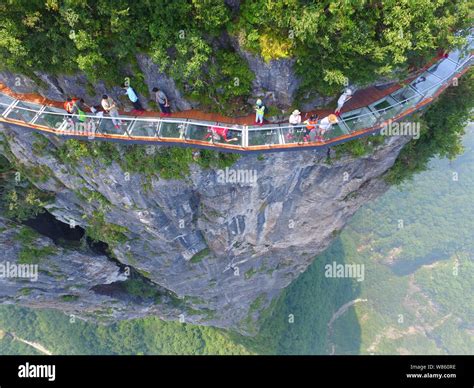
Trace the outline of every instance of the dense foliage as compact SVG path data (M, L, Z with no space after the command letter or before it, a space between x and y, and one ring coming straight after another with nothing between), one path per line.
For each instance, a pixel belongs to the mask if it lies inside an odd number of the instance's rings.
M403 71L433 55L440 48L446 49L460 43L462 38L453 33L470 25L468 1L417 0L342 0L324 1L290 0L271 1L265 0L245 1L234 11L221 0L132 1L128 0L9 0L0 4L0 66L37 78L33 72L71 73L80 70L86 74L90 84L102 79L109 85L120 85L127 76L139 91L148 95L135 55L142 52L149 54L159 68L175 79L185 94L215 111L230 110L239 112L250 92L254 76L243 59L235 51L228 37L238 40L243 47L260 55L266 60L291 57L296 59L296 72L302 79L300 92L336 93L347 82L365 83L382 76L391 76L394 71Z
M275 1L257 0L244 2L241 7L241 15L238 25L233 30L239 37L242 44L246 47L260 53L264 58L296 57L296 71L303 78L302 91L317 91L321 93L334 93L349 81L361 83L368 82L382 76L391 76L395 70L407 70L410 65L417 64L434 54L439 48L447 48L460 41L453 35L453 31L469 26L468 9L468 2L460 1L407 0L361 1L336 0L332 1L313 1L291 0Z
M137 64L136 55L141 52L150 54L159 67L173 77L188 96L216 106L216 110L221 109L224 102L228 106L248 94L253 76L243 61L228 44L214 49L216 38L230 19L230 10L222 1L214 0L203 2L195 0L154 1L102 0L95 1L53 0L16 0L0 3L0 49L1 65L13 71L26 74L36 79L35 70L56 73L71 73L79 70L84 72L92 84L103 79L109 86L122 84L128 77L135 88L148 96L148 91L143 82L143 76Z
M168 147L164 146L122 145L104 142L90 142L71 139L64 142L55 152L56 156L64 163L73 166L88 157L105 165L109 165L114 162L118 163L125 173L141 173L147 184L153 176L165 179L183 179L189 175L191 163L195 163L204 168L222 168L229 167L239 159L240 155L236 154L217 152L213 150L194 150L190 148Z
M430 166L436 169L401 190L394 189L383 199L360 212L339 240L284 292L256 338L244 338L214 329L161 321L153 318L123 322L107 327L76 321L58 312L27 310L5 305L0 308L0 354L35 352L2 332L14 331L22 337L39 342L57 354L243 354L249 351L263 353L326 353L335 348L339 353L368 352L379 333L381 337L376 350L384 354L408 349L414 352L442 352L449 348L461 353L469 351L469 338L461 324L473 321L468 312L473 300L464 296L472 283L472 263L459 253L474 253L470 236L474 211L465 187L474 188L472 157L457 165L430 161L435 156L452 158L462 151L460 139L474 99L471 73L426 112L421 138L406 147L388 177L389 182L399 183ZM452 33L468 25L468 2L433 0L336 1L268 0L244 1L236 14L219 0L130 1L124 0L9 0L0 4L0 66L35 78L34 71L61 73L84 72L92 83L100 79L111 85L120 84L128 76L140 92L146 92L135 55L140 52L148 53L164 72L173 77L186 95L218 110L230 107L237 111L242 99L248 95L253 77L246 64L225 40L227 33L237 38L243 47L260 55L266 60L296 57L296 70L303 80L300 92L334 93L347 82L368 82L377 77L390 75L396 70L406 71L435 53L439 47L448 48L462 41ZM58 158L72 165L90 157L107 164L117 161L125 171L142 173L145 177L184 178L193 162L205 167L222 167L235 163L236 156L203 151L198 156L191 149L130 147L125 149L109 143L90 143L68 140L57 151ZM0 192L2 211L9 217L21 220L34 216L45 204L46 198L25 180L14 180L16 171L42 180L46 173L18 166L14 169L4 160L0 160ZM371 281L361 284L348 279L334 280L323 276L324 264L334 261L365 263ZM427 297L431 305L439 306L426 317L439 324L433 333L437 341L418 333L410 337L403 331L418 323L413 307L404 304L407 299L415 301ZM126 229L105 223L104 209L91 215L88 236L114 245L123 241ZM24 263L36 262L51 252L32 246L32 231L24 228L17 237L24 245L20 259ZM370 151L381 139L377 137L343 144L338 150L360 156ZM360 297L371 301L349 310L336 321L330 334L326 325L340 305ZM384 339L383 333L396 326L397 314L403 314L408 325L397 327L399 337ZM146 294L139 282L126 284L130 294ZM401 269L389 268L390 258L400 253ZM407 294L411 282L416 282L425 295ZM446 259L431 272L420 266L439 259ZM34 152L45 152L48 143L39 139ZM452 276L452 267L461 263L461 277ZM82 193L89 201L104 201L92 193ZM460 182L451 180L453 170L460 176ZM441 315L454 314L442 322ZM397 226L400 219L404 221L403 229Z
M1 306L0 311L0 331L13 332L22 338L39 343L55 354L159 354L180 355L189 354L193 355L214 354L245 354L249 353L243 346L233 343L225 332L215 329L184 324L164 322L156 318L151 318L120 322L111 326L95 325L71 318L57 311L43 310L30 310L9 306ZM16 340L13 344L10 337L2 339L0 334L0 353L5 354L37 354L33 349L18 345Z

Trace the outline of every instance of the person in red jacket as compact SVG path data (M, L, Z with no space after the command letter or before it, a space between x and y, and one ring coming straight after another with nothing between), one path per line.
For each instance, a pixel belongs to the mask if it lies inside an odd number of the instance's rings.
M75 114L77 113L76 109L76 105L79 100L76 98L74 98L68 97L64 103L64 108L68 114L67 113L66 117L69 122L73 122L73 114Z
M71 97L68 97L64 103L64 108L69 114L73 114L74 108L74 106L78 100L77 98L72 99Z
M210 127L209 128L209 132L206 134L205 139L206 140L210 138L214 139L215 140L219 140L221 139L225 141L225 142L238 141L238 138L236 137L229 139L228 140L229 128L218 127L216 126L212 126Z

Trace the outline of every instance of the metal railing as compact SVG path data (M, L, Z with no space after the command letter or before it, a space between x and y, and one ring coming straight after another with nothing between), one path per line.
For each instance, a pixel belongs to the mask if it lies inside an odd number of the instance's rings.
M473 58L470 52L463 58L461 52L457 50L437 62L421 74L412 82L365 107L342 113L337 123L321 136L315 137L315 130L307 137L306 125L272 124L259 126L231 125L214 122L185 119L121 116L115 118L108 116L67 114L61 109L49 106L30 103L0 93L0 117L9 122L21 122L34 129L66 136L92 139L98 137L129 141L199 145L211 148L222 148L239 150L293 148L303 145L324 145L327 141L347 140L371 129L376 129L388 120L400 117L430 98L441 88L472 63ZM119 121L121 125L115 126L113 120ZM223 132L227 132L227 138L223 137Z

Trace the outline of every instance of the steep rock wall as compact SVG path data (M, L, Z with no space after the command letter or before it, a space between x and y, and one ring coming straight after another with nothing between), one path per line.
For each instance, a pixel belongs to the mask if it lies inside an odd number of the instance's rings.
M106 221L126 228L127 241L112 248L119 261L136 269L162 288L168 290L184 303L180 310L176 305L163 303L146 312L136 308L121 315L130 318L153 313L169 319L178 319L181 314L189 322L236 329L244 333L253 332L260 313L325 249L360 206L382 194L387 188L382 176L392 165L408 138L396 137L389 138L371 154L357 159L348 156L327 160L326 153L308 151L268 154L263 157L244 156L226 172L192 166L190 175L185 180L166 180L155 176L145 185L142 175L125 172L116 162L107 167L96 160L85 159L75 165L64 164L53 155L63 139L49 136L50 144L41 156L34 152L35 135L19 127L2 125L0 129L13 158L28 167L39 166L50 175L45 182L34 182L38 187L55 194L55 202L49 206L49 211L60 220L87 227L87 216L100 207L96 201L86 201L79 193L85 191L99 193L110 204L105 216ZM233 172L247 177L247 181L241 184L233 182ZM128 152L124 145L121 152Z

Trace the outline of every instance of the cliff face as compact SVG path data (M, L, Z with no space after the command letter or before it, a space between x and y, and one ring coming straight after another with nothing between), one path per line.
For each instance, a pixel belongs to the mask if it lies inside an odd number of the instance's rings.
M125 227L126 240L113 246L113 254L120 262L137 270L159 289L172 296L163 298L159 303L132 300L112 291L100 293L101 287L91 287L110 282L108 274L118 270L117 265L100 257L87 257L84 262L93 262L104 267L103 276L89 278L84 275L82 292L76 302L69 302L68 309L76 312L107 309L107 314L114 319L130 318L148 315L158 315L166 319L183 319L188 322L235 329L245 333L252 333L260 313L311 263L315 256L324 250L360 206L382 194L388 188L381 177L392 165L408 138L392 137L370 155L356 159L348 156L326 160L326 154L311 151L268 154L263 157L243 156L228 170L201 169L197 164L192 166L190 175L185 180L167 180L155 177L145 182L142 175L126 172L116 163L107 166L94 159L84 159L74 165L61 163L54 152L64 139L50 136L48 146L39 156L35 149L36 136L24 129L3 125L0 129L4 136L9 158L14 158L27 168L40 167L48 178L34 183L37 187L55 194L55 201L48 206L50 212L61 221L87 227L88 217L106 203L105 222ZM77 278L69 275L82 271L79 258L71 263L66 256L48 258L63 272L68 287L74 287ZM41 298L35 293L19 298L20 303L64 308L47 297ZM37 292L60 297L52 280L45 283ZM10 285L1 297L3 301L15 300L15 287ZM84 199L83 192L96 194L102 201ZM127 147L122 146L120 152L127 153Z
M101 81L91 85L83 73L65 75L53 75L38 71L34 73L40 81L35 81L30 77L19 74L14 74L8 71L0 71L0 82L7 86L13 91L19 93L38 93L44 97L52 100L63 101L69 96L74 96L84 98L85 102L90 105L99 105L103 94L107 94L123 105L125 109L131 110L132 108L126 98L123 98L124 93L120 86L108 87ZM145 77L145 82L149 88L150 94L145 96L140 94L140 100L145 108L149 107L148 101L152 100L151 93L152 88L156 86L162 88L167 94L172 105L173 110L183 110L190 109L194 106L183 97L176 87L174 80L159 72L157 66L152 62L148 56L139 54L137 57L137 62ZM131 70L129 74L134 74Z
M131 110L132 108L119 85L107 86L101 81L91 84L83 73L53 75L39 71L35 72L36 80L24 75L4 71L0 71L0 81L16 93L37 93L51 100L64 101L69 95L83 98L88 105L98 105L103 94L107 94L122 104L126 110ZM235 38L224 35L220 44L224 47L232 46L241 57L245 59L255 76L252 87L252 96L248 102L253 104L256 98L265 98L267 103L285 109L291 107L299 84L299 80L294 73L293 67L295 60L291 59L272 60L268 63L261 58L242 49ZM149 102L154 99L151 91L154 87L158 87L166 93L170 101L172 110L186 110L198 107L198 103L187 100L178 89L174 80L161 71L148 55L140 53L136 55L136 62L143 75L145 84L150 92L146 95L140 94L140 100L145 108L149 108ZM310 109L319 104L325 104L332 99L317 98L309 104L305 105L303 109ZM125 66L124 72L131 75L136 72L129 66ZM228 5L232 8L240 6L237 1Z

